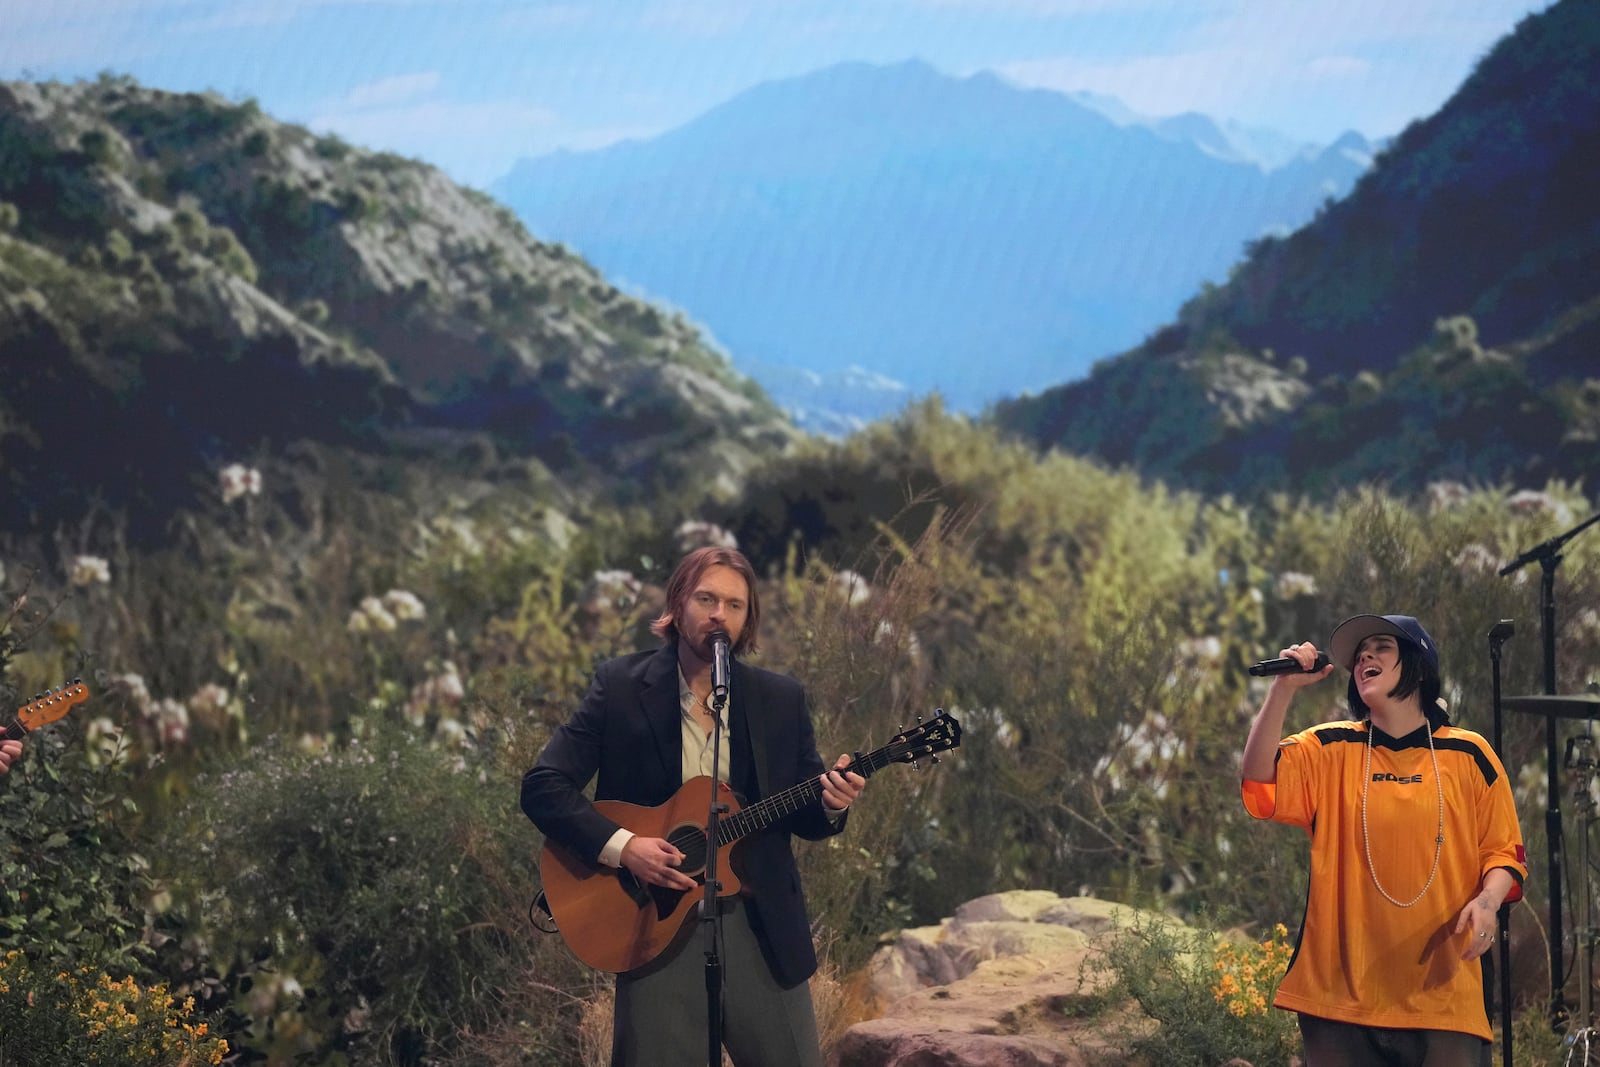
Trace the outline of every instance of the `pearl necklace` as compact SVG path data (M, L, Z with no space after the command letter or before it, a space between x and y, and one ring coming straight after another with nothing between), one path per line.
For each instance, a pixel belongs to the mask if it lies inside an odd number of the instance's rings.
M1432 760L1438 803L1438 815L1436 833L1436 849L1432 867L1426 883L1415 897L1405 902L1399 901L1384 888L1377 875L1371 852L1367 808L1371 777L1372 741L1376 728L1369 716L1368 723L1368 737L1362 797L1362 821L1363 837L1369 871L1375 886L1389 902L1399 907L1411 907L1421 900L1435 879L1442 855L1443 833L1443 803L1442 786L1434 744L1432 723L1425 721L1429 751Z

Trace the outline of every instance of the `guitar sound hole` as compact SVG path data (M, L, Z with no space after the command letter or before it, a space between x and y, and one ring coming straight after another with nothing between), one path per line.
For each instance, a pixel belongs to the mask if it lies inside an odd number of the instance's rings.
M706 839L704 831L692 826L680 826L670 833L667 840L685 856L679 868L681 872L693 877L703 872L706 862Z

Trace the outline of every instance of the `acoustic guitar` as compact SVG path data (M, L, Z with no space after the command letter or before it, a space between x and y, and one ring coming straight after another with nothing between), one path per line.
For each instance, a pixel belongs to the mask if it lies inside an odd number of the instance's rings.
M614 801L595 801L596 810L637 835L666 839L685 855L679 870L700 882L700 890L688 891L640 884L627 869L612 869L581 858L559 844L546 840L540 858L540 874L549 910L566 943L577 958L597 970L624 973L646 965L677 940L703 896L707 849L707 817L712 797L712 778L704 776L687 781L664 805L649 807ZM718 896L729 896L741 890L735 847L742 838L821 800L821 782L813 778L743 808L727 783L718 783L717 798L729 808L717 823ZM848 769L866 778L891 763L912 763L959 746L960 723L940 708L933 718L901 733L883 747L854 758Z
M60 720L74 706L88 699L90 695L88 688L77 678L72 683L37 695L33 701L18 709L12 722L0 729L0 740L19 740L27 733L39 727Z

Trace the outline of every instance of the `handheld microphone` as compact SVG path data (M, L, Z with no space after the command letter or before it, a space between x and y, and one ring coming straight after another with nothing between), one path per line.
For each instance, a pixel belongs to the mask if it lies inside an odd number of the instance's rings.
M709 637L712 651L712 702L719 711L727 703L730 687L730 637L725 631L716 630Z
M1271 676L1302 672L1300 661L1291 657L1281 657L1256 663L1248 668L1248 673L1253 676ZM1312 667L1302 673L1316 673L1329 665L1330 660L1326 652L1319 651Z

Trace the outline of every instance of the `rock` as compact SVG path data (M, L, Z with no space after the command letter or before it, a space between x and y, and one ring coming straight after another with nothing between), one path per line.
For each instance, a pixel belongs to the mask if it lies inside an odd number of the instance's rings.
M1082 972L1094 936L1141 914L1125 906L1089 898L1064 898L1046 891L1018 891L982 897L962 905L951 918L936 926L904 930L876 953L865 969L866 998L881 1015L850 1027L832 1049L830 1067L1084 1067L1114 1063L1115 1048L1100 1035L1106 1018L1086 1019L1083 1009L1098 987L1095 977Z
M1108 930L1116 921L1129 922L1136 910L1119 904L1086 897L1065 898L1048 891L1020 890L981 897L960 906L953 917L936 926L902 930L892 943L879 950L867 965L867 998L879 1008L923 988L954 983L972 973L981 962L1006 957L1047 954L1083 948L1088 937Z

